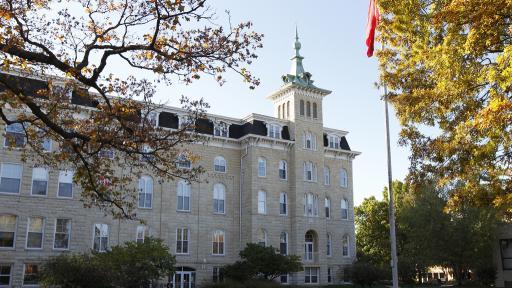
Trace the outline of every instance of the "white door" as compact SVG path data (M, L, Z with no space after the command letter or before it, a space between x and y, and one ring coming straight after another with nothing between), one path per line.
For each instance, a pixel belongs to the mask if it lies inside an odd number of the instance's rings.
M177 288L193 288L195 287L194 282L194 276L192 271L177 271L174 276L174 287Z

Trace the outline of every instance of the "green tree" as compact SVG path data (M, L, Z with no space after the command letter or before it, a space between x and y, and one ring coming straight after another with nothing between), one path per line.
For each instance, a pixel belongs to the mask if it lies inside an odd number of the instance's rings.
M242 260L225 267L225 273L226 277L236 280L248 280L258 278L269 280L273 280L281 275L301 271L303 268L301 262L300 257L295 255L281 255L273 246L266 247L253 243L248 243L246 247L239 254Z
M381 65L381 83L386 83L390 92L390 98L403 128L401 132L401 143L411 147L411 176L420 184L424 178L436 177L440 185L458 183L463 184L454 191L449 200L449 208L453 208L462 203L499 208L505 213L512 214L512 181L509 177L512 159L512 80L510 69L512 57L512 31L509 26L512 15L512 2L505 0L412 0L408 1L394 0L379 0L382 16L380 27L380 41L385 44L385 49L377 54ZM486 188L480 185L483 181L488 184Z
M203 140L195 133L186 132L195 129L194 120L203 116L208 105L201 100L182 99L182 105L189 116L178 129L163 129L154 125L154 111L162 106L153 101L156 82L170 86L176 82L190 84L204 76L211 77L223 85L225 72L233 71L253 88L260 82L246 68L258 56L253 52L261 46L262 35L251 30L252 22L232 23L228 19L222 22L205 0L171 0L167 1L125 0L86 1L82 0L2 0L0 5L0 124L17 125L26 135L27 149L23 149L25 157L42 166L64 166L75 171L75 180L81 187L81 199L86 207L94 206L118 218L136 219L136 187L133 182L140 174L150 172L169 181L176 177L195 182L204 170L196 165L193 169L179 169L176 164L181 161L181 152L193 162L198 158L186 149L187 144ZM61 148L45 154L42 143L46 139L50 139ZM148 79L132 76L123 77L112 74L114 67L125 70L128 75L144 74ZM82 109L70 102L70 95L75 98L95 109ZM106 151L112 153L115 161L105 161L102 155ZM26 77L44 79L32 86Z
M114 246L111 250L104 253L82 254L62 254L54 258L50 258L43 266L41 278L42 283L49 286L57 285L66 288L109 287L126 287L131 288L150 287L153 282L173 274L174 270L175 258L169 253L169 249L161 239L149 237L143 243L127 242L123 245L119 246Z

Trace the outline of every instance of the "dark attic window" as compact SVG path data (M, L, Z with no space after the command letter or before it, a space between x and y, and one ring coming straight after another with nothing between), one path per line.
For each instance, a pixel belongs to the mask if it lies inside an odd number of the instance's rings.
M159 122L158 122L160 127L178 129L179 125L179 119L177 115L173 113L167 112L162 112L160 113L159 114Z
M44 81L25 77L18 76L2 73L0 73L0 92L9 91L16 93L21 93L26 96L44 99L48 99L48 92L49 90L48 83Z

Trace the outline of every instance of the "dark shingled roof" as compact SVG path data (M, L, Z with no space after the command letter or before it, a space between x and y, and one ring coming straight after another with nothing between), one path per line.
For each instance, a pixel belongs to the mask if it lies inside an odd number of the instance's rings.
M48 85L45 81L39 80L23 77L2 73L0 73L0 92L8 90L20 90L24 95L32 97L41 98L48 98L46 94L46 90L48 89ZM2 83L8 82L11 89L9 89Z

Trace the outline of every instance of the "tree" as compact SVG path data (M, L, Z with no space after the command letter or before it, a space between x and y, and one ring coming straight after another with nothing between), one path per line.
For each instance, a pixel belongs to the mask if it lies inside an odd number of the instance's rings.
M173 274L175 261L174 256L168 253L169 249L161 239L149 237L143 243L127 242L121 246L114 246L111 251L105 253L83 254L62 254L48 260L43 266L41 277L41 282L49 286L53 286L57 285L64 288L113 287L131 287L135 288L146 287L150 287L155 281Z
M248 243L246 247L239 254L242 260L225 267L225 273L226 277L236 280L243 281L257 278L261 278L267 280L272 280L284 274L302 271L302 264L299 256L295 255L281 255L273 246L266 247L253 243Z
M189 84L206 74L214 77L220 84L224 83L223 74L229 70L239 74L252 88L260 82L245 68L257 57L253 51L261 46L262 35L251 31L252 23L246 22L234 26L215 23L215 14L204 0L132 0L113 0L97 1L71 0L63 2L56 0L5 0L0 3L0 67L4 73L0 74L0 117L5 124L15 125L24 132L28 147L24 154L38 165L75 169L75 180L82 188L82 200L86 207L96 206L117 218L135 219L134 206L137 192L131 180L147 170L164 179L182 178L194 182L202 171L199 166L189 170L178 169L176 164L186 157L193 162L198 158L186 149L187 144L201 140L196 133L185 131L194 130L194 120L202 117L207 105L201 100L182 99L183 108L188 112L188 118L182 121L182 126L175 130L154 127L154 110L161 106L152 101L155 81L170 85L178 81ZM109 72L113 65L134 73L145 73L153 79L121 78ZM44 153L42 142L49 138L61 147L50 153ZM70 103L69 94L95 109L81 109ZM107 151L114 154L114 161L105 161L102 155ZM38 79L28 81L26 77Z
M380 0L379 4L383 16L380 26L380 41L385 44L385 49L378 54L381 69L380 84L385 83L390 91L389 96L402 125L401 144L411 146L411 177L419 184L426 178L437 177L439 186L462 184L451 195L448 208L454 208L463 203L471 203L477 206L496 207L510 216L512 212L512 180L510 176L512 155L512 81L510 75L510 63L512 55L512 32L510 25L512 14L512 2L505 0L414 0L410 1L390 0Z

